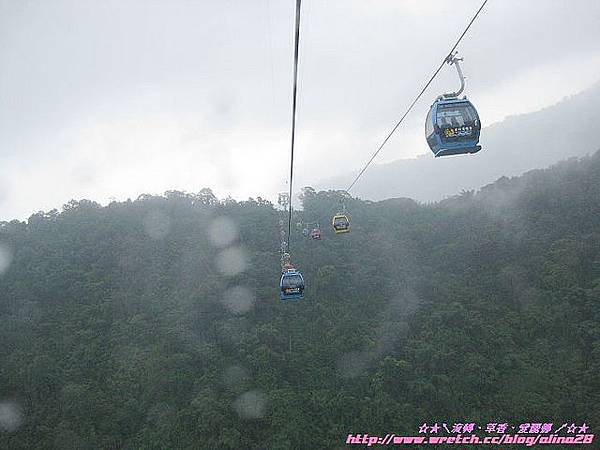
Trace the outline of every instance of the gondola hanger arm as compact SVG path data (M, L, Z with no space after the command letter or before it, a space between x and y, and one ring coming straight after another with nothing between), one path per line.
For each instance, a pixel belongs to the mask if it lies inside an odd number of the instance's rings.
M456 52L448 55L446 59L446 63L450 65L454 65L456 68L460 82L460 89L456 92L446 93L441 96L444 98L457 98L464 91L465 85L465 79L462 70L460 66L460 61L463 61L463 58L459 58L456 56L458 52Z

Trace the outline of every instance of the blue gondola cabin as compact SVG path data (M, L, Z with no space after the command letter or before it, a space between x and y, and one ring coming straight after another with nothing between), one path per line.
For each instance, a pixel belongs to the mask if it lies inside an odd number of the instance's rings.
M474 106L465 98L447 98L439 97L432 105L426 119L425 132L428 145L436 157L461 154L477 153L481 148L479 141L481 126L478 114Z
M301 273L294 269L287 269L281 274L280 285L280 300L289 300L302 299L305 285L303 277Z

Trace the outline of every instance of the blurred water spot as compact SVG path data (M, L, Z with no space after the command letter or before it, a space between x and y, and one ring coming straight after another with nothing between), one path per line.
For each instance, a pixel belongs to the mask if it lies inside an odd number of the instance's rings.
M192 352L196 355L202 358L207 360L211 358L215 354L217 346L213 343L205 341L200 338L196 336L195 342L190 342L190 348Z
M144 227L145 231L151 238L156 239L162 239L169 233L171 225L171 221L167 215L161 211L153 211L148 213L144 219Z
M14 432L22 425L23 421L23 413L21 407L17 403L9 401L0 401L0 431L7 432Z
M259 391L255 390L253 391L249 391L238 397L234 403L234 408L240 417L244 419L258 419L264 417L266 410L267 403L265 395Z
M12 260L12 253L8 247L4 244L0 243L0 275L2 275L8 268Z
M235 345L241 345L248 336L248 325L246 320L242 317L233 317L222 321L220 325L220 333L223 338L224 339Z
M227 368L223 375L223 381L226 386L230 388L235 388L244 383L249 379L249 376L247 370L239 366L235 365Z
M162 425L169 422L171 417L174 412L174 408L168 404L163 402L159 402L150 408L146 417L147 421L156 425Z
M355 352L350 352L344 355L338 360L337 367L342 377L347 378L353 378L362 375L367 367L369 360L368 354L364 352L354 351Z
M24 301L20 303L16 312L16 316L21 324L30 326L40 321L42 315L42 311L40 307L38 302Z
M232 247L222 251L217 258L217 268L223 275L230 276L234 276L244 271L247 265L247 258L243 249L239 247Z
M255 300L254 294L247 288L243 286L235 286L235 287L228 289L221 300L225 307L235 314L242 314L248 312L253 307Z
M238 236L238 227L231 219L224 217L219 217L213 220L209 228L209 237L211 241L215 246L220 247L228 246L236 240Z
M131 254L124 254L118 257L118 262L117 262L120 268L124 270L133 267L135 267L136 259L135 255Z

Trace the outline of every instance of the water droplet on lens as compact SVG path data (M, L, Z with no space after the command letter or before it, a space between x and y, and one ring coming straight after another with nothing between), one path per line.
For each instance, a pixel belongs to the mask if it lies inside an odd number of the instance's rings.
M250 391L243 394L234 402L234 408L240 417L244 419L258 419L264 417L267 403L265 395L259 391Z
M242 314L248 312L253 307L255 300L253 293L248 288L241 286L236 286L227 290L224 295L222 301L225 307L235 314Z
M144 228L146 232L151 238L156 240L164 238L168 234L170 230L171 224L170 218L166 214L161 211L155 211L148 213L144 220Z
M17 403L9 401L0 401L0 431L7 432L14 432L20 427L23 422L23 413L21 407Z
M9 248L9 247L4 244L0 243L0 275L2 275L8 268L12 260L12 253Z
M238 229L235 223L230 219L226 217L217 217L211 224L209 230L209 238L214 245L218 247L224 247L233 243L238 237Z
M230 276L235 276L242 272L246 269L247 263L246 253L239 247L234 247L223 250L217 257L217 268L223 275Z

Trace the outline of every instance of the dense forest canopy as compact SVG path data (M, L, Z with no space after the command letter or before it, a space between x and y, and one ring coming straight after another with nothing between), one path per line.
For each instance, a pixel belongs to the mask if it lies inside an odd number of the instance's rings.
M592 433L600 424L600 162L600 153L509 179L505 177L481 189L429 205L402 198L370 203L352 197L345 203L352 219L352 232L340 237L325 229L322 242L308 239L295 227L292 239L293 261L308 281L305 300L288 303L278 301L278 211L264 199L219 200L207 189L195 195L175 191L102 206L87 200L69 202L62 210L35 214L26 222L5 222L0 224L0 396L4 417L0 449L185 449L206 448L257 449L342 448L348 433L415 435L421 422L576 421L589 423ZM338 206L340 192L303 189L303 208L293 219L327 224Z

